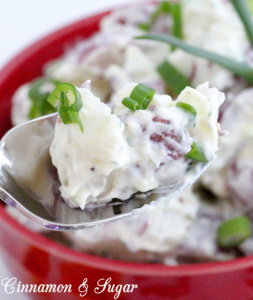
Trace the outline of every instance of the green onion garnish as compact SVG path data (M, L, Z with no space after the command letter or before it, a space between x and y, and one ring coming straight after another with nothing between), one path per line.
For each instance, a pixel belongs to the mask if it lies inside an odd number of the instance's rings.
M231 4L232 3L242 22L244 26L249 40L252 46L253 46L253 27L252 16L250 12L250 9L248 5L246 0L231 0Z
M125 97L122 101L122 104L133 111L143 109L141 110L145 110L148 106L152 100L155 93L155 90L145 85L140 83L134 88L129 97Z
M139 104L138 102L128 97L126 97L122 100L122 104L128 108L133 111L138 110Z
M54 91L49 95L47 99L48 103L55 107L60 103L59 108L59 114L64 124L75 123L79 124L78 125L83 133L84 127L83 129L83 124L78 113L82 106L83 105L80 93L79 92L72 84L66 83L60 83L62 84L58 84Z
M148 23L141 23L138 25L141 30L145 31L149 31L150 29L150 24Z
M189 113L190 113L195 117L197 114L197 112L195 108L191 105L186 103L180 102L179 102L175 105L178 107Z
M172 35L176 37L181 39L183 36L182 27L182 17L180 0L176 3L171 3L167 1L163 1L159 4L157 8L153 13L150 18L150 21L147 23L143 23L139 24L139 28L145 31L149 31L156 20L161 14L170 14L172 17L172 26L171 31ZM176 49L172 46L172 51Z
M170 13L171 11L171 7L175 4L171 3L167 2L169 1L161 1L157 10L156 13L158 16L161 12L164 13Z
M180 3L174 3L171 8L171 12L173 20L172 30L172 34L173 36L178 38L181 39L183 38L182 25L182 18L181 7ZM175 50L176 47L172 46L172 50Z
M52 84L54 88L59 82L53 79L47 78L40 78L33 81L30 89L28 94L30 99L32 100L32 105L28 116L30 120L31 119L37 118L54 112L57 110L51 106L47 101L48 95L49 97L50 92L43 92L42 88L44 84Z
M149 23L143 23L138 25L142 30L149 31L155 21L159 16L159 15L163 13L167 14L171 14L173 21L171 31L172 35L176 37L181 39L183 37L182 28L182 24L181 5L179 0L177 3L170 3L166 1L162 1L158 6L156 10L152 15ZM180 73L177 69L168 62L164 61L158 68L157 71L165 81L168 86L173 94L178 95L188 84L189 86L188 79L184 75ZM172 52L177 48L173 45L171 46Z
M179 39L169 35L161 35L147 34L143 36L137 37L135 38L140 39L146 39L160 41L174 46L185 51L186 52L196 56L204 58L217 64L227 69L238 76L243 78L250 83L253 83L253 69L246 64L237 62L225 56L221 55L205 50L196 47L188 44Z
M240 216L224 222L224 223L219 226L218 231L218 243L220 247L225 248L232 248L237 246L243 242L245 240L251 236L251 229L250 222L248 218L244 216Z
M152 26L155 22L158 17L162 14L169 14L171 11L171 6L174 4L167 2L169 1L163 1L161 2L160 2L156 9L151 15L150 19L148 23L141 23L139 24L139 28L145 31L149 31Z
M157 70L160 75L165 81L172 93L177 96L185 87L190 85L188 80L186 76L181 73L171 64L167 61L164 61L157 69Z
M247 3L249 7L251 13L253 13L253 1L251 0L247 0Z
M196 121L197 112L195 108L191 105L186 103L181 102L177 102L176 107L177 107L181 109L188 114L190 114L191 118L190 119L189 126L194 127L195 127Z
M208 161L205 156L203 151L201 147L194 142L193 143L191 147L191 151L189 152L185 155L186 157L191 159L194 160L202 162L207 163Z

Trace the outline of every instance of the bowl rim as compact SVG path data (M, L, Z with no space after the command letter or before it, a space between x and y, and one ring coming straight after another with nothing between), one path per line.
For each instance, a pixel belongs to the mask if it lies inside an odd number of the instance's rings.
M0 204L0 219L12 232L25 240L30 244L53 256L56 256L66 261L81 265L109 271L119 272L123 274L130 274L142 276L171 276L175 277L182 276L197 276L201 275L222 273L240 270L247 268L253 267L253 256L238 258L232 260L219 262L211 262L195 264L185 264L174 266L160 264L142 263L123 261L101 257L86 253L79 252L69 247L61 245L54 241L47 238L36 232L30 230L21 224L15 219L5 210L4 206ZM96 13L56 30L34 42L29 46L23 49L2 68L0 74L0 86L7 80L14 70L31 56L35 52L46 44L50 44L67 33L95 19L100 19L112 11L110 9L96 14Z

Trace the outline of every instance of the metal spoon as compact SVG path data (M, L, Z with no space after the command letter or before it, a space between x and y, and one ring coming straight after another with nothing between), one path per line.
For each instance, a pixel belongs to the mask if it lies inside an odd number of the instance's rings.
M200 163L194 163L190 166L185 178L185 182L179 186L168 186L145 193L138 193L132 196L129 200L125 202L114 200L108 205L93 207L89 207L84 210L74 209L70 208L59 196L58 183L50 174L53 167L51 161L49 153L49 149L54 133L54 128L58 113L54 113L28 122L12 129L3 137L0 143L0 198L7 204L13 207L30 220L48 229L57 230L72 230L90 227L114 220L129 216L139 211L144 205L149 204L154 200L173 197L187 186L193 183L200 175L207 168L208 164Z

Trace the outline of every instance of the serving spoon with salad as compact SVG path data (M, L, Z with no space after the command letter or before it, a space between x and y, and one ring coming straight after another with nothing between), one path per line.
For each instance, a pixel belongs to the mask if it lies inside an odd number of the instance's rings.
M192 184L203 171L208 167L209 163L202 163L200 172L199 165L196 164L196 168L192 167L191 175L186 178L184 185L179 188L176 186L172 189L157 189L144 193L136 193L127 201L113 200L108 204L90 208L83 210L70 208L65 202L60 200L56 201L50 183L50 179L48 175L48 169L52 167L49 150L53 137L55 124L58 114L56 113L33 120L14 128L8 132L0 142L0 198L7 204L13 207L30 220L48 229L57 230L66 230L86 228L127 217L140 210L145 205L164 197L169 198L175 196L183 189L187 186ZM180 36L175 35L176 37L160 35L161 36L149 34L140 38L155 40L171 44L174 47L179 48L194 55L202 57L219 64L252 84L253 69L244 64L236 62L223 56L205 51L186 44L180 40ZM173 76L167 76L167 71L175 72L179 75L170 63L166 61L158 70L161 76L168 78L173 78ZM251 41L253 41L253 35L251 35L250 24L246 19L245 26ZM36 141L36 148L30 147L30 140ZM185 85L189 83L185 80L177 80ZM238 11L242 12L242 6L238 5ZM231 1L236 5L237 1ZM182 90L181 86L177 89Z
M0 197L5 203L14 208L30 220L45 228L53 230L72 230L86 228L127 217L153 201L161 198L166 195L174 196L187 186L193 183L197 178L207 167L209 163L202 163L200 168L200 164L196 164L196 168L192 167L191 175L187 176L184 185L180 187L176 186L172 189L159 189L144 193L139 193L135 194L127 201L120 201L114 200L107 204L82 210L70 208L63 200L55 201L55 196L52 192L48 170L52 167L49 149L53 136L55 123L59 113L55 113L28 122L12 129L2 138L0 145ZM31 141L36 144L36 147L31 147Z
M86 206L82 210L69 207L62 197L59 189L60 183L52 162L49 150L55 134L55 128L57 120L64 129L70 123L78 123L76 129L80 134L79 138L82 139L82 134L85 135L83 125L79 113L83 104L79 90L71 84L60 83L46 100L55 107L60 101L59 113L60 119L58 120L58 113L52 114L35 119L11 129L3 138L0 143L0 198L7 204L13 207L30 220L46 228L54 230L62 230L79 229L89 227L130 216L134 213L139 212L144 205L168 200L175 196L188 186L194 183L209 165L211 161L199 155L194 141L189 152L180 156L172 155L171 160L183 162L183 169L178 181L174 179L178 168L173 168L173 176L155 188L146 192L137 192L132 194L128 200L113 199L109 202L100 201ZM154 90L142 84L137 84L133 89L129 97L123 99L122 104L129 108L126 113L131 115L130 111L146 109L154 96ZM203 117L196 117L197 112L191 105L176 101L171 112L177 115L180 111L180 117L185 117L190 127L194 131L195 124L199 128L199 120L203 121ZM165 130L164 126L171 126L169 121L154 118L152 122L155 127L157 123ZM177 140L176 132L172 131L163 133L164 138L169 137L175 142L173 138L179 143L184 138ZM148 136L148 142L154 144L155 150L161 137L157 135ZM87 95L93 95L85 88L81 93L87 93L84 97L88 102ZM217 118L210 118L216 131ZM164 142L164 150L172 151L171 147ZM151 108L147 113L153 118L153 109ZM183 93L188 95L195 90L191 89ZM200 101L206 101L203 95ZM168 153L165 151L163 155L167 157ZM185 111L190 108L194 111ZM217 97L222 94L218 92ZM209 115L209 110L205 113ZM88 127L85 131L89 132ZM205 85L204 89L209 87ZM202 102L202 111L204 111ZM155 140L153 143L151 137Z

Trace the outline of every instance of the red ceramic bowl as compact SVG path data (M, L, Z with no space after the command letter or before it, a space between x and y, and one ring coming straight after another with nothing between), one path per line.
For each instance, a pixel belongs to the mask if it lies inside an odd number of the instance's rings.
M31 294L32 299L43 299L46 295L47 299L71 299L80 298L78 288L86 277L89 288L85 299L113 299L115 293L109 293L107 290L100 294L95 294L94 289L99 279L112 278L111 284L138 284L138 288L131 293L121 293L118 299L196 299L201 300L214 299L253 299L253 258L249 257L226 262L191 265L184 265L173 267L151 264L140 264L116 261L77 252L69 248L60 245L25 228L6 213L4 207L0 204L0 247L1 255L8 265L13 275L22 283L33 284L49 283L54 284L72 284L72 293ZM98 25L101 18L109 12L105 12L91 17L68 26L42 39L26 49L9 63L0 73L0 135L2 136L11 126L10 120L11 98L17 87L41 74L43 66L48 61L61 55L66 47L81 38L86 38L98 30Z

